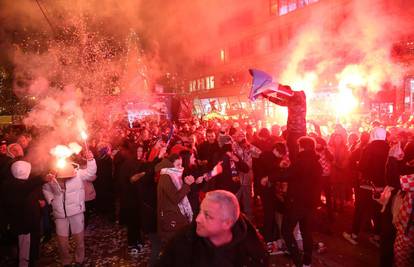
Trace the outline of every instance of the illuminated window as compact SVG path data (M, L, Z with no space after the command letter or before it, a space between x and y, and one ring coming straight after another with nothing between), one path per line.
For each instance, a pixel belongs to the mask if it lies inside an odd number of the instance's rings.
M269 0L269 6L271 15L277 15L281 16L293 11L299 8L301 8L314 3L318 2L320 0Z
M226 50L222 49L220 51L220 59L223 63L225 60L225 51Z

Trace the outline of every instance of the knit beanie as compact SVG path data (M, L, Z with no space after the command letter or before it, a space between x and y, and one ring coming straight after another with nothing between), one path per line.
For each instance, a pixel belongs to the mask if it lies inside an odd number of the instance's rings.
M29 162L23 161L20 161L22 160L14 162L11 166L11 172L13 176L14 177L21 180L27 180L29 177L31 170L31 165Z

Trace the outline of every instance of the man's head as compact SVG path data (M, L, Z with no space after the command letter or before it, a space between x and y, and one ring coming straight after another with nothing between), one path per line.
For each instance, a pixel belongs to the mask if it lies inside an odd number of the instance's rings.
M273 126L272 124L271 130L271 134L274 136L280 136L280 132L281 128L279 125L275 124Z
M138 146L137 149L136 153L136 157L138 160L142 160L144 157L144 150L143 146Z
M188 132L190 129L190 127L188 123L184 123L182 126L182 131L184 131Z
M212 144L216 141L216 137L215 133L212 129L208 129L206 132L206 138L209 143Z
M276 157L281 158L287 154L287 149L285 144L281 142L276 142L278 143L274 144L272 152L273 152Z
M20 146L24 149L26 149L28 146L30 141L30 137L27 135L23 134L19 136L17 140L17 143L21 145Z
M6 154L7 152L7 144L6 140L1 140L0 143L0 154Z
M243 131L239 129L234 135L234 138L237 143L244 143L242 142L246 141L246 135Z
M215 190L207 193L201 204L200 212L196 218L197 226L197 233L199 236L211 239L220 238L220 236L230 233L232 227L238 219L240 215L240 209L238 201L235 195L230 192L223 190Z
M25 156L24 155L23 148L19 145L21 144L15 143L11 143L7 148L7 155L12 158L21 157Z
M270 137L270 132L267 128L264 128L260 129L260 130L258 135L261 140L268 140Z
M172 163L174 168L178 168L178 169L182 168L182 159L179 155L179 154L174 153L168 156L168 160Z
M305 136L298 138L299 151L314 151L316 146L315 144L315 140L311 137Z

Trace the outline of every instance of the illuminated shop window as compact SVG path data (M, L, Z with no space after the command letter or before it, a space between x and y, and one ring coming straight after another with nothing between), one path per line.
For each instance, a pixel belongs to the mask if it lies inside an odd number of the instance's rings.
M224 62L226 57L225 52L224 48L223 50L222 48L220 51L220 59L223 63Z
M293 11L299 8L301 8L314 3L318 2L320 0L270 0L269 2L269 6L271 15L277 15L281 16Z

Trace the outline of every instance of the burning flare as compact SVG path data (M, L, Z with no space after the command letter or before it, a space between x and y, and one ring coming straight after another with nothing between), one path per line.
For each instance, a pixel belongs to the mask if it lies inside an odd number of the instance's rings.
M87 140L88 136L86 132L82 130L80 134L82 139L85 141Z
M58 159L56 164L57 168L62 169L64 169L67 163L65 158L60 158Z
M66 159L72 155L77 154L81 151L82 147L76 143L72 141L68 146L62 145L58 145L51 149L50 152L57 159L56 163L56 167L59 169L63 169L66 167L67 163Z

